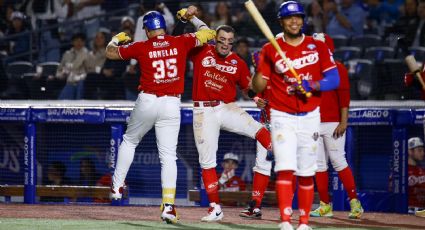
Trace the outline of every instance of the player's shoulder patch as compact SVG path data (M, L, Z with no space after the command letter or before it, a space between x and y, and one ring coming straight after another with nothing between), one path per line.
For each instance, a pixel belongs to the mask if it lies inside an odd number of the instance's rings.
M127 48L132 45L136 43L134 41L129 43L128 43L124 45L122 45L123 48Z
M236 65L238 62L238 60L234 59L232 59L230 60L231 64Z
M310 50L312 50L316 49L317 45L316 47L316 44L312 43L308 43L310 44L307 44L307 48Z

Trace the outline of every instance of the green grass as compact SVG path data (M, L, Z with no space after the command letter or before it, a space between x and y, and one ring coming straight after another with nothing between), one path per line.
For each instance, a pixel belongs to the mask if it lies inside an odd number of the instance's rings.
M54 230L58 229L69 230L84 230L88 229L93 230L104 230L111 229L115 230L146 229L153 229L157 230L164 229L186 229L190 230L201 229L231 230L240 229L254 230L258 229L273 230L279 229L276 224L248 224L244 225L240 224L218 223L203 223L205 224L196 223L190 224L186 223L170 225L157 221L158 222L150 221L117 221L95 220L64 220L30 219L0 218L0 229L3 230L41 230L50 229ZM343 228L345 229L360 230L371 229L373 228ZM326 229L338 229L336 228L327 228L322 227L314 229L328 230Z

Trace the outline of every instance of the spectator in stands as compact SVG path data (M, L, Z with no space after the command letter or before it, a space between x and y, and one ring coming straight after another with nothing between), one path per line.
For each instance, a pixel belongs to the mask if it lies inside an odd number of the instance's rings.
M415 35L412 44L412 46L425 46L425 25L424 27L425 21L425 1L423 0L421 0L418 5L417 10L418 19L416 26Z
M49 165L46 177L45 178L44 185L70 185L72 184L69 178L65 177L66 171L66 167L64 163L60 161L54 161ZM47 202L62 202L64 201L64 197L42 197L41 196L40 201Z
M386 27L390 26L395 23L395 21L399 18L400 14L400 7L404 4L404 0L388 0L384 1L376 0L366 0L368 14L367 21L367 27L369 31L377 31L378 35L383 35Z
M224 155L222 164L221 165L223 168L223 172L219 175L219 179L220 191L244 191L246 188L245 182L238 176L235 175L236 171L238 167L239 159L237 155L231 152L229 152Z
M44 0L26 0L23 7L26 11L26 15L30 16L32 20L32 28L40 30L38 61L41 62L53 61L58 62L60 59L60 44L61 46L59 31L56 26L59 22L63 22L71 13L72 8L71 4L71 0L52 0L48 1Z
M413 137L408 140L408 195L409 199L408 203L410 208L425 208L425 168L420 164L424 164L424 144L421 138L417 137Z
M308 5L306 10L307 18L307 23L306 34L320 33L324 31L325 26L323 20L323 11L321 3L323 3L321 0L320 2L317 0L312 0L310 4Z
M230 7L227 2L228 1L218 1L216 5L214 14L214 19L211 21L210 26L211 29L216 29L218 26L223 25L228 25L232 26L233 25L233 21Z
M105 54L105 50L107 42L110 38L110 34L107 29L103 29L98 31L92 43L92 49L89 54L89 60L88 62L90 66L84 83L84 99L94 99L97 95L97 89L101 86L103 82L101 76L101 71L104 65L106 58Z
M124 16L121 20L121 27L120 31L130 31L130 34L133 36L135 32L135 23L134 19L128 16Z
M171 34L174 27L175 22L174 20L174 16L167 7L164 3L161 3L155 0L150 0L152 1L143 1L143 3L141 7L141 15L143 15L138 18L136 25L136 30L134 36L134 41L146 41L147 37L146 33L143 28L143 16L146 12L150 11L155 10L161 13L164 17L167 26L166 33Z
M59 95L59 99L66 99L70 100L75 99L82 99L83 90L84 86L83 81L86 77L87 72L90 67L89 60L89 52L85 45L85 34L78 33L73 35L72 40L72 48L66 52L63 56L60 64L57 71L56 77L61 80L66 80L66 84Z
M100 26L100 20L97 16L102 13L101 9L101 5L104 0L72 0L73 6L73 14L72 19L77 20L84 20L82 24L83 26L83 31L88 39L89 40L93 39Z
M235 51L239 57L240 57L245 61L249 68L250 68L253 66L250 49L250 44L248 40L246 38L242 37L236 41L235 47Z
M7 59L7 62L10 62L20 60L28 60L28 55L24 54L29 54L30 48L30 34L24 32L28 32L27 26L25 23L25 15L18 11L12 12L11 18L12 24L8 31L7 30L6 36L15 35L18 37L13 37L8 40L10 45L9 54L12 55L18 55L20 54L25 56L10 58ZM22 34L19 37L18 34Z
M256 24L252 19L252 18L249 14L245 9L246 8L242 5L239 7L240 11L236 14L235 29L240 36L246 36L250 37L257 38L258 36L263 37L261 32ZM276 22L276 12L277 14L276 5L276 1L260 0L253 0L254 3L266 22ZM281 32L281 29L278 23L269 23L270 28L274 34Z
M99 176L96 170L95 164L92 159L88 158L82 158L80 161L80 168L79 172L80 172L79 176L78 185L85 186L94 186L99 178Z
M127 66L126 71L123 76L123 80L125 93L125 98L126 100L135 101L137 98L139 92L138 88L139 82L139 77L140 73L139 72L139 68L138 64L134 65L131 65L130 62Z
M406 46L411 46L415 37L417 26L419 22L419 18L417 12L417 7L418 3L417 0L405 0L404 7L404 11L402 16L395 22L393 26L388 28L385 32L385 36L389 36L391 34L395 34L398 36L404 36L406 40L406 42L405 40Z
M331 37L337 35L343 35L349 38L355 35L363 35L363 28L366 22L366 12L362 8L355 4L354 5L354 0L341 0L339 5L334 1L325 2L323 7L324 13L324 20L326 29L326 33Z

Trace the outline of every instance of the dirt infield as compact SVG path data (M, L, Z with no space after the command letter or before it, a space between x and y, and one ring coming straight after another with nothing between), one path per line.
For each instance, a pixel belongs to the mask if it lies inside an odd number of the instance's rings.
M3 204L0 204L0 218L30 218L53 219L65 219L104 220L108 220L147 221L159 221L159 207L127 206L122 207L108 206L78 205L37 205L15 204ZM347 212L334 212L334 218L311 218L311 224L313 227L356 228L411 229L425 229L425 218L422 218L409 215L389 214L383 213L365 213L361 220L351 220L347 218ZM263 220L249 220L240 218L238 214L241 209L232 207L225 207L223 209L225 216L222 222L232 224L279 224L279 215L277 208L263 208ZM206 214L206 208L194 207L178 207L178 212L181 218L181 223L200 223L200 218ZM293 223L297 223L298 215L296 210L293 219Z

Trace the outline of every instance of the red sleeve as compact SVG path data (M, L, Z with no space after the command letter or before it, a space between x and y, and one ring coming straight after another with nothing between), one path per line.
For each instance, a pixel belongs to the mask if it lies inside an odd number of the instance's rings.
M348 71L346 67L341 63L340 62L336 62L340 79L340 84L337 90L337 93L339 101L339 108L349 107L350 101L350 87L349 82Z
M258 67L257 71L261 73L264 79L269 80L272 72L271 67L272 69L272 66L268 57L268 53L267 44L265 45L264 45L260 53L260 55Z
M120 46L119 45L118 51L120 56L123 60L136 59L140 56L142 49L143 51L144 42L135 42Z
M186 50L190 50L195 47L196 47L197 41L197 39L194 33L188 33L178 36L180 42L182 42ZM182 40L184 41L181 41Z
M328 71L328 70L336 67L336 65L331 52L328 47L325 43L321 41L315 40L315 43L317 47L319 53L319 57L321 66L321 71L322 73Z
M238 62L239 70L239 78L238 82L241 89L242 90L247 90L251 79L250 71L246 63L241 59L240 58Z

